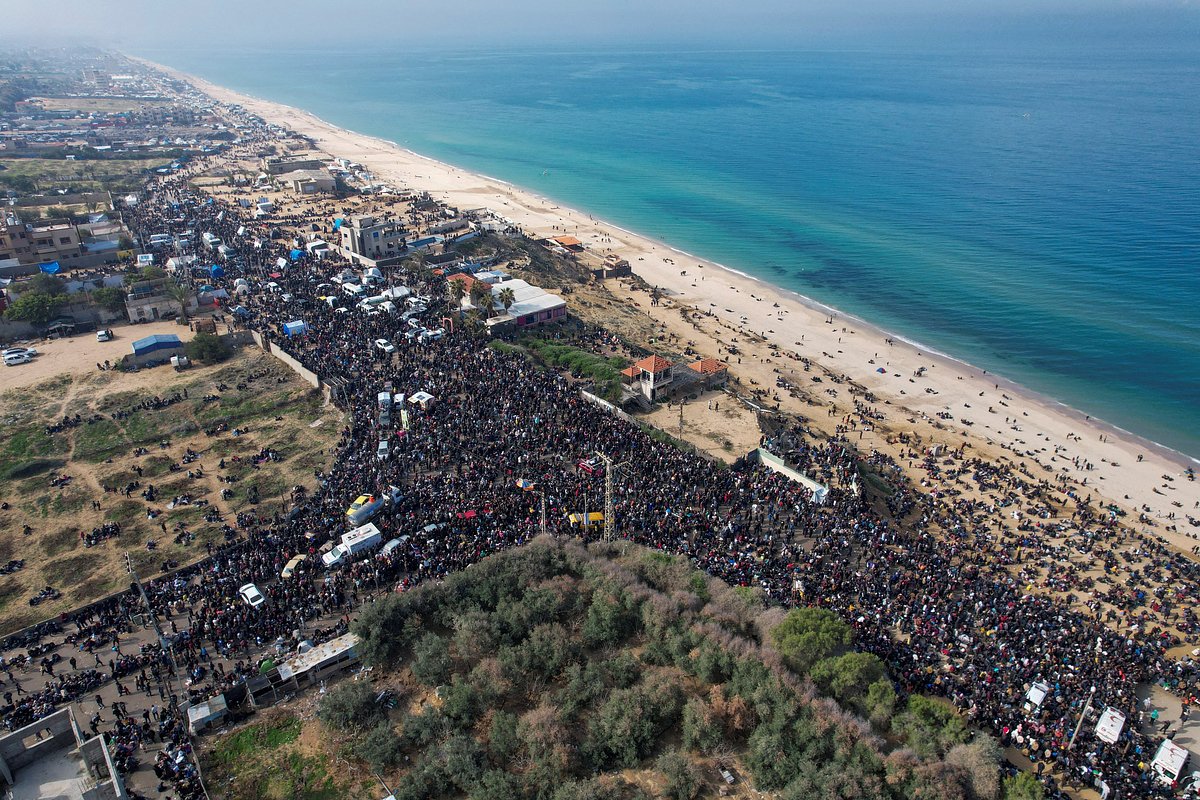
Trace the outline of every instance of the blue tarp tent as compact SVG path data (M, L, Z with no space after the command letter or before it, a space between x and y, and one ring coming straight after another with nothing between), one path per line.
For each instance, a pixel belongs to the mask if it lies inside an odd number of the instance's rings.
M222 267L218 265L212 265L210 268L210 276L215 279L224 276L224 271Z
M333 222L333 229L335 232L338 231L344 222L342 218L335 218Z
M241 305L237 305L232 308L231 311L234 314L241 317L249 316L249 312L245 307Z
M299 249L292 249L290 252L290 257L292 261L296 261L304 255L304 251Z
M211 292L215 291L215 287L208 284L204 284L199 287L199 292Z
M157 334L134 341L132 345L134 356L140 356L159 351L182 349L182 343L178 336L171 334Z
M40 271L47 274L56 274L60 272L60 265L58 261L52 261L50 262L42 263L39 267Z
M302 320L296 320L284 324L283 328L285 333L288 337L292 337L302 335L307 331L307 326Z

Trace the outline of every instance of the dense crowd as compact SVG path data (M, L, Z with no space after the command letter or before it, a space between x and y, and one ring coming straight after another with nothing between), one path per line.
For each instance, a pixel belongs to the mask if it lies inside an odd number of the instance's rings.
M544 497L550 533L595 537L600 531L572 528L566 515L604 507L603 477L575 467L600 450L621 466L615 484L615 528L623 538L690 557L699 567L733 584L757 587L776 602L824 605L853 623L857 647L881 655L900 689L946 696L980 727L1025 752L1042 768L1090 785L1101 779L1124 797L1169 796L1146 766L1158 742L1138 730L1137 684L1157 680L1187 698L1196 693L1197 666L1163 656L1177 641L1160 619L1194 632L1197 566L1142 535L1137 585L1111 584L1104 594L1084 572L1098 562L1114 575L1135 534L1087 498L1072 497L1069 518L1053 487L1011 466L909 453L928 478L909 484L889 456L858 453L846 435L817 441L795 425L788 432L790 462L832 488L821 505L804 486L743 460L728 469L659 440L582 397L579 384L463 333L430 343L403 340L395 317L332 307L316 299L316 287L346 265L333 255L319 261L306 255L277 272L293 245L281 238L254 244L238 208L203 199L178 178L156 182L127 220L143 237L160 232L173 216L189 217L195 231L212 231L240 252L240 266L227 264L223 276L199 273L188 279L233 289L233 280L277 281L282 291L238 295L240 324L253 328L325 380L337 379L349 418L317 491L298 495L294 512L262 519L251 511L238 516L242 537L211 549L209 558L145 586L162 619L181 674L157 643L120 652L142 600L130 592L74 616L73 646L94 656L95 667L56 676L45 689L10 699L4 722L12 730L115 679L122 692L158 693L165 706L139 718L117 709L109 735L123 769L132 769L145 742L162 743L153 772L182 799L199 793L174 680L192 700L201 699L254 675L262 653L319 635L304 628L335 620L324 636L344 630L352 611L368 594L438 577L539 534ZM319 548L345 530L345 508L358 494L382 491L398 486L402 498L374 520L386 539L408 537L387 556L359 559L322 575ZM1066 744L1092 691L1093 707L1116 706L1131 719L1116 746L1101 743L1087 724L1072 750ZM375 397L388 386L406 397L423 390L436 398L427 408L409 404L406 430L383 430ZM428 316L445 317L445 280L426 271L395 272L389 278L434 301ZM873 504L857 487L865 470L888 476L894 492ZM1013 532L988 523L998 504L1023 509ZM259 585L268 601L254 609L238 597L239 585ZM297 580L275 580L288 558L307 552ZM1026 707L1026 691L1037 680L1052 688L1040 707ZM181 401L185 396L145 400L120 415ZM285 338L282 325L297 318L308 324L305 336ZM1098 596L1082 614L1063 593ZM394 441L389 458L375 455L381 435ZM382 337L395 342L398 352L388 355L372 343ZM864 422L877 414L861 402L854 411ZM329 221L299 217L292 224L328 226ZM1036 567L1053 562L1044 579Z

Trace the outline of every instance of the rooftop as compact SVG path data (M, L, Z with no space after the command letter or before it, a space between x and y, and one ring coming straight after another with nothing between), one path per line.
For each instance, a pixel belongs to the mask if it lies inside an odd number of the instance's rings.
M650 355L634 363L634 367L644 372L655 373L659 373L671 368L672 364L671 362L657 355Z

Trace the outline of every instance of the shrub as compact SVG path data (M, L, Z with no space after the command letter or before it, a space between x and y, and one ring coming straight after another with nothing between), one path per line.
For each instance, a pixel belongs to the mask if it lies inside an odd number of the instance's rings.
M688 758L677 750L671 750L662 754L656 761L656 767L664 776L666 782L665 791L667 797L673 800L692 800L698 795L703 784L698 767Z
M909 699L905 711L894 718L893 729L904 736L909 747L919 755L927 757L939 756L955 745L965 742L967 737L965 726L955 710L948 703L918 695L912 695Z
M348 680L321 698L318 708L318 717L325 723L342 730L361 730L372 726L386 719L386 712L382 705L376 702L377 693L369 684Z
M834 612L824 609L810 607L794 609L788 613L783 622L770 631L772 642L789 667L800 674L807 674L814 664L833 655L839 650L849 645L851 641L851 630Z
M403 740L399 737L388 723L384 722L369 731L359 740L356 750L357 754L376 771L383 771L395 768L400 765L403 760Z
M427 633L416 642L413 648L413 657L411 668L413 675L420 681L430 686L436 686L444 683L449 675L451 663L447 644L444 639L432 633Z
M207 363L218 363L227 359L231 353L229 345L218 336L210 333L198 333L193 339L185 344L185 353L190 359Z

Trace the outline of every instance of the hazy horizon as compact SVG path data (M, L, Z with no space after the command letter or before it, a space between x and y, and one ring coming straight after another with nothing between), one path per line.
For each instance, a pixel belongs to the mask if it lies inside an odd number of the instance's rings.
M78 44L129 50L199 49L261 46L267 49L295 47L399 47L409 50L551 45L562 48L660 43L694 46L774 47L877 46L890 43L953 44L982 40L1003 42L1097 40L1200 41L1200 6L1188 0L1044 0L1007 0L971 10L948 0L861 0L850 12L833 0L749 0L736 6L716 0L658 0L652 3L626 1L565 5L547 0L513 0L501 8L476 0L466 0L450 7L423 2L395 5L383 0L364 0L350 9L332 11L306 4L271 0L249 4L220 0L177 6L135 0L108 4L63 0L50 16L40 7L24 4L8 9L8 42L46 46Z

